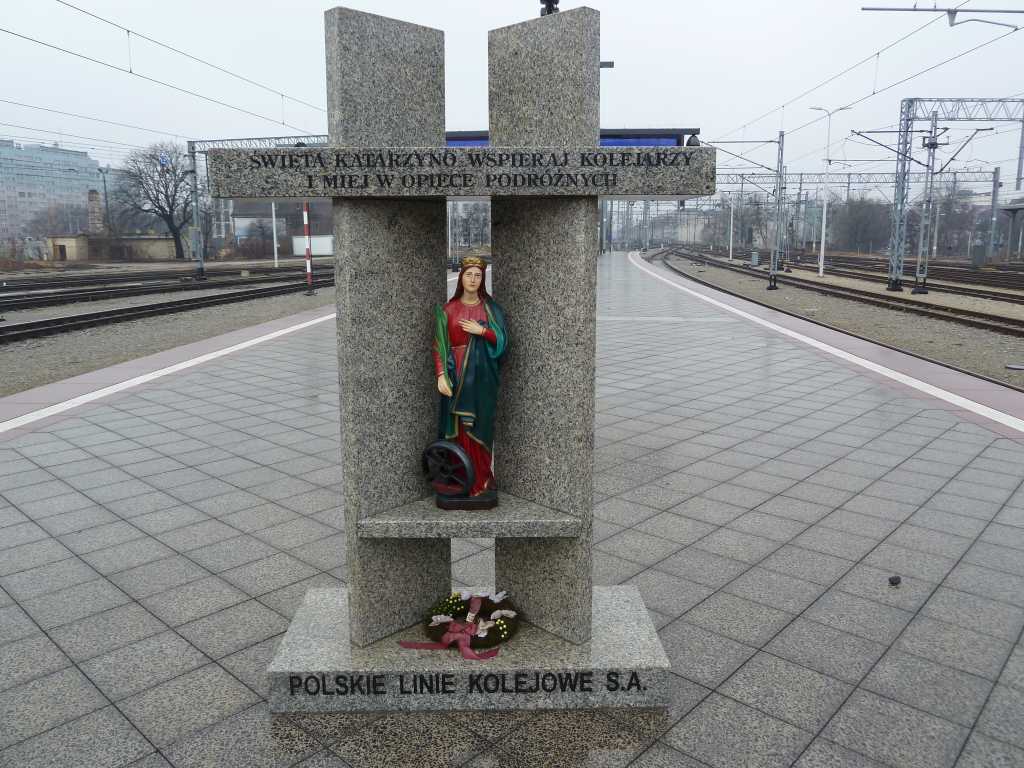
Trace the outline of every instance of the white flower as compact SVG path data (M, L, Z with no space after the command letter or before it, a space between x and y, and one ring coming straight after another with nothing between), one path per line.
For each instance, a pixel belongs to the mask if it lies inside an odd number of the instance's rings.
M499 592L488 595L489 599L495 603L499 603L503 601L507 595L507 592L503 590Z
M486 637L489 629L494 626L494 622L488 621L480 621L476 632L476 636L481 637Z
M495 620L499 618L513 618L518 614L514 611L501 609L493 612L490 616L491 620Z
M474 593L464 590L459 593L461 600L466 601L470 600Z
M429 626L437 626L444 623L448 623L453 621L453 617L446 615L434 615Z

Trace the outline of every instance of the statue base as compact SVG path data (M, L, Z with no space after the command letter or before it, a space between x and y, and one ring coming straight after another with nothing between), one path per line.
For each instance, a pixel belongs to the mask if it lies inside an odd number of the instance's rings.
M468 511L492 509L498 506L497 492L493 490L488 490L476 496L462 497L448 496L437 494L435 498L436 506L441 509L450 510L464 510Z
M421 623L362 648L350 643L348 589L309 589L267 672L270 678L269 705L272 712L305 712L511 710L665 707L670 701L670 664L637 588L633 586L593 587L591 641L576 645L523 621L516 636L500 647L499 655L484 661L464 659L457 649L411 650L398 647L401 640L426 641Z

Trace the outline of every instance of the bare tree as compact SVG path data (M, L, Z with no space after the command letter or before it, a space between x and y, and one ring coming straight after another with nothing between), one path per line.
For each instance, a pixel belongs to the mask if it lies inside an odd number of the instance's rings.
M133 151L125 160L116 197L125 207L138 213L157 217L163 222L174 241L176 259L184 259L182 231L192 218L190 191L190 171L185 149L181 146L170 142L154 144L145 149Z

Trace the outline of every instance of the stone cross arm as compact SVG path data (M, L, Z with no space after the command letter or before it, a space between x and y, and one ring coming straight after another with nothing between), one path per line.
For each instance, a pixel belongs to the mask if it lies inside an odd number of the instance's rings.
M207 166L212 197L267 197L394 198L516 196L594 196L660 198L680 198L711 195L715 190L715 149L710 147L511 147L365 148L323 146L319 147L248 150L209 150Z

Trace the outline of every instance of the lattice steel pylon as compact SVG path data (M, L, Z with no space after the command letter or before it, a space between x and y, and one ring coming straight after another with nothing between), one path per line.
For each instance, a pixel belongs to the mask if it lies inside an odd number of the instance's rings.
M943 122L987 122L1008 121L1021 123L1021 134L1018 158L1016 188L1020 190L1024 173L1024 99L994 98L910 98L901 100L901 105L897 146L897 158L889 252L888 290L900 291L902 286L906 239L907 205L910 183L909 167L912 160L911 137L915 120L930 119L933 113ZM993 226L985 259L991 260L994 252L995 230ZM992 200L993 216L997 213L997 196L994 190Z

